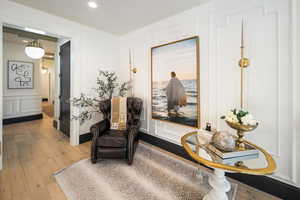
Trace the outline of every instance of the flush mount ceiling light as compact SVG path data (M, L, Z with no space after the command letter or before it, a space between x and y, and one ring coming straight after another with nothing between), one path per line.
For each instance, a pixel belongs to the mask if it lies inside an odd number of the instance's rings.
M43 57L45 53L45 51L42 46L40 42L37 40L33 40L35 41L30 42L26 45L25 50L26 55L30 57L31 58L35 59L39 59Z
M88 0L88 6L91 8L97 8L98 6L97 0Z

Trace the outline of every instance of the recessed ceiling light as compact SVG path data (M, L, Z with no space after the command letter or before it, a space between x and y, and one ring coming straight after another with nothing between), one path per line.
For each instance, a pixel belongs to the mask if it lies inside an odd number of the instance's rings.
M47 33L45 32L40 30L29 28L26 27L25 30L26 31L39 34L45 35Z
M88 2L88 6L91 8L97 8L98 6L97 1L95 0L89 0Z

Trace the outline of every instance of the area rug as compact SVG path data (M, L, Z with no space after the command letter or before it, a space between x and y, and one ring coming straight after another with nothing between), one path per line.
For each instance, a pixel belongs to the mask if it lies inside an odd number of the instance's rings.
M68 199L69 200L200 200L211 188L208 183L208 179L210 173L186 161L177 158L150 146L150 145L140 143L134 158L134 163L130 166L123 160L105 160L101 161L96 164L91 164L89 159L82 160L58 172L54 175L58 183ZM233 200L237 189L237 184L231 183L232 188L228 193L229 199Z

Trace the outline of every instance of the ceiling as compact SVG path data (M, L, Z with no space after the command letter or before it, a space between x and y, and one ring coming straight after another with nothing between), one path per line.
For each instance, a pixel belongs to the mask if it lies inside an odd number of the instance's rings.
M9 0L15 2L53 14L86 25L114 34L119 35L125 34L131 31L142 27L178 13L209 1L210 0L97 0L100 5L97 9L88 8L87 4L87 0L13 0Z

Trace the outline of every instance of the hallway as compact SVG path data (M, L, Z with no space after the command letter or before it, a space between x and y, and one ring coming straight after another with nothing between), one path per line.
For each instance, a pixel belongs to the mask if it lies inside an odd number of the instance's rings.
M54 104L47 102L42 102L42 112L48 116L48 117L53 118L54 116Z

